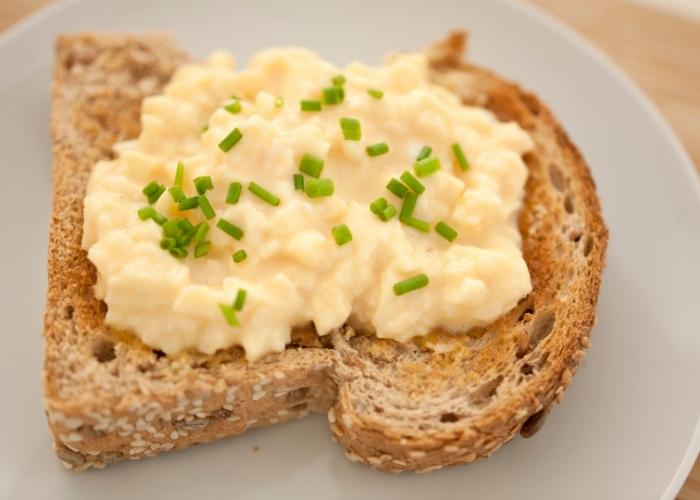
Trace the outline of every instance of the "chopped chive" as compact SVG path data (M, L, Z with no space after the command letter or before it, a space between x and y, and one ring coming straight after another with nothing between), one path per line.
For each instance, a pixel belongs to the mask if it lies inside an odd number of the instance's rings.
M361 139L361 126L359 120L351 118L344 117L340 119L340 126L345 140L353 140L357 141Z
M294 174L293 178L294 182L294 189L304 191L304 178L302 174Z
M160 185L156 180L152 181L142 189L142 193L147 197L149 197L155 193L159 190Z
M457 231L443 221L439 221L435 227L436 232L444 238L450 242L454 241L458 235Z
M197 197L199 206L201 209L204 215L207 219L211 219L215 216L215 212L206 196L202 194Z
M342 102L342 97L344 93L341 88L336 86L327 87L322 90L323 103L327 105L334 105L338 104Z
M432 148L431 147L426 145L421 150L418 155L416 159L416 161L420 161L428 157L429 157L432 152Z
M193 182L195 186L197 192L201 195L205 194L206 191L213 189L213 185L212 180L210 176L201 176L194 179Z
M233 304L233 308L238 311L240 311L243 309L246 299L247 293L245 289L239 289L236 296L235 300Z
M309 154L305 154L300 161L299 166L299 170L304 173L310 176L318 179L319 178L324 167L324 160L316 156Z
M180 227L178 223L178 219L170 219L162 224L163 232L166 237L173 237L177 235L180 231Z
M236 327L241 326L236 316L234 308L231 306L220 304L220 308L223 315L230 326Z
M367 93L372 97L376 99L381 99L384 94L382 90L371 88L367 90Z
M435 156L431 156L415 162L413 166L417 176L420 177L425 177L435 172L441 168L440 160Z
M228 204L234 204L238 203L241 194L242 186L240 182L230 182L225 202Z
M352 234L349 228L346 224L339 224L341 225L334 226L331 231L334 239L339 247L351 241L352 239Z
M229 222L224 219L219 219L216 226L230 236L239 241L244 235L244 231L237 226Z
M182 183L184 175L184 163L181 161L179 161L176 167L176 170L174 179L173 186L180 187L182 186ZM207 127L208 129L208 124Z
M248 186L248 190L255 195L260 198L267 203L273 206L278 206L280 203L280 199L255 182L251 182Z
M335 191L333 180L326 178L322 179L311 179L307 182L305 187L307 196L311 198L324 197L331 196Z
M165 250L170 250L168 249L173 248L176 246L176 242L174 238L167 237L160 240L160 247Z
M416 178L408 171L404 171L400 178L412 191L418 195L423 193L425 190L425 186Z
M402 206L399 217L400 220L405 223L412 218L413 214L417 201L418 195L414 193L407 193Z
M366 149L367 154L371 157L374 157L385 154L389 151L389 147L386 143L382 142L383 143L379 143L367 146Z
M341 103L344 100L345 96L345 90L343 86L336 86L337 91L339 95Z
M153 206L149 206L139 209L137 213L140 219L145 221L146 220L151 219L159 225L161 225L166 222L167 219L162 215L157 212Z
M346 79L343 75L339 74L332 78L332 84L337 87L341 87L345 84L346 80Z
M377 214L380 219L385 222L389 220L395 216L397 212L397 211L396 207L392 205L387 205L382 211Z
M184 248L188 246L191 242L193 237L193 233L182 233L175 237L176 242L178 246Z
M415 218L411 217L405 220L402 220L403 223L410 227L412 227L424 233L428 233L430 229L430 226L428 222Z
M322 107L321 101L317 100L300 100L300 107L301 111L321 111Z
M224 109L229 112L229 113L234 114L240 113L241 109L241 104L239 100L235 98L232 102L224 106Z
M393 289L394 293L398 296L419 289L428 285L430 280L426 274L420 274L394 284Z
M386 186L387 189L395 195L400 198L404 198L408 191L408 190L398 179L392 178Z
M193 225L192 225L188 219L182 218L184 219L178 219L178 225L180 229L184 232L188 233L194 229Z
M231 150L241 139L243 135L239 129L236 128L230 132L224 139L222 139L218 146L223 152L227 152Z
M370 205L370 210L374 213L378 215L379 214L388 206L388 203L386 199L382 197L381 197L373 201Z
M229 95L230 99L239 100L241 99L239 95L234 93L233 93Z
M198 245L204 242L210 228L209 224L203 221L197 228L193 238L193 242Z
M178 203L184 200L186 197L181 187L177 186L173 186L168 189L169 193L174 202Z
M144 187L142 191L147 198L149 204L155 204L158 200L165 190L165 186L155 181L151 181L146 187Z
M466 171L471 167L459 143L454 143L452 146L452 150L462 170Z
M178 207L179 211L184 211L188 210L193 209L199 206L198 197L194 196L194 197L187 198L183 200L178 203Z
M245 250L239 250L234 253L233 252L232 258L235 263L239 263L246 259L247 258L247 254Z
M202 242L198 244L196 244L194 251L194 258L199 258L205 256L209 253L210 247L210 243L211 242L207 241L206 242Z
M169 253L174 257L181 259L186 257L188 253L186 249L184 248L179 247L174 247L169 249Z
M277 97L274 103L275 107L280 108L284 106L284 101L282 97Z

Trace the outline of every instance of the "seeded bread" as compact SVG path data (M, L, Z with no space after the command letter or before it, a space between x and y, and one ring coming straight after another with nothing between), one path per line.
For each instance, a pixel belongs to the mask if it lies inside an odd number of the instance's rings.
M533 292L493 325L458 335L436 333L404 344L382 339L346 326L322 338L309 329L296 331L286 350L248 364L240 348L231 348L210 356L190 352L172 356L150 349L129 333L112 330L104 325L106 306L92 294L97 272L81 248L83 198L91 168L98 160L111 157L113 143L138 135L140 103L144 97L158 92L188 56L168 37L71 35L57 39L51 128L53 140L53 207L48 258L49 282L45 322L45 405L57 455L67 468L79 471L129 458L135 459L239 434L247 429L302 417L313 411L327 412L332 433L351 459L382 470L425 472L486 457L519 433L527 438L538 430L554 402L560 401L585 351L594 317L607 238L593 181L585 162L549 110L532 94L490 72L461 61L465 35L457 32L429 49L432 79L460 94L466 103L490 108L501 120L515 120L532 135L537 147L525 157L530 173L519 223L525 257L532 277Z

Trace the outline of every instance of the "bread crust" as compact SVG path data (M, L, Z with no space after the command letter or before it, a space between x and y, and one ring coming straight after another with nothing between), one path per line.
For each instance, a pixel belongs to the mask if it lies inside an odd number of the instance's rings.
M549 110L538 98L488 71L461 61L465 34L454 33L428 50L432 79L462 95L464 102L489 108L502 120L515 120L532 135L537 147L525 157L530 173L519 226L523 239L523 252L532 276L533 292L493 325L461 335L433 334L405 344L375 338L347 326L321 339L309 330L295 331L289 348L249 365L237 346L210 356L194 353L166 356L147 347L131 334L114 331L104 325L105 305L92 294L96 271L81 248L83 198L91 168L98 160L111 157L113 143L138 135L140 103L144 97L158 92L187 57L169 37L83 34L59 37L56 44L51 129L53 140L53 203L48 258L49 282L45 322L44 400L57 455L72 471L102 466L127 458L134 459L238 434L247 429L302 417L313 411L327 411L331 430L349 458L382 470L425 472L486 457L518 433L528 437L538 430L553 403L560 401L584 353L594 319L607 238L595 187L586 163Z

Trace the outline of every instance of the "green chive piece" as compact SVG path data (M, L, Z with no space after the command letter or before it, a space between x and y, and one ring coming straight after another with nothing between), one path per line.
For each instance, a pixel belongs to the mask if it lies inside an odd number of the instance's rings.
M415 177L408 171L406 171L399 177L414 193L418 195L422 194L425 190L425 186Z
M142 191L147 198L149 204L155 204L158 200L165 190L165 186L156 182L157 181L152 181L145 187L144 187Z
M357 141L361 139L361 126L359 120L351 118L344 117L340 119L340 126L345 140L353 140Z
M184 163L181 161L177 163L173 186L181 187L182 185L184 174ZM208 129L208 124L207 127Z
M169 193L174 202L178 203L184 200L186 197L181 187L177 186L173 186L168 189Z
M195 233L184 233L179 235L174 238L176 240L177 246L184 248L188 246L191 242L193 238L194 234Z
M175 247L176 246L176 242L174 238L167 237L160 240L160 247L165 250L168 250Z
M231 150L241 139L243 135L239 129L236 128L228 134L218 145L218 146L223 152L227 152Z
M206 256L209 252L210 248L210 243L211 242L207 241L206 242L202 242L198 244L196 244L194 252L194 258L198 258Z
M338 246L341 246L351 241L352 239L352 234L350 228L345 224L339 224L341 225L334 226L331 231L333 236Z
M210 176L202 176L194 179L193 182L195 186L197 192L201 195L205 194L206 191L213 189L213 185L212 180Z
M366 149L367 154L371 157L379 156L385 154L389 151L389 147L386 143L382 142L383 143L379 143L367 146Z
M339 87L333 86L331 87L327 87L322 90L323 104L330 105L334 105L338 104L342 102L341 91L343 90Z
M376 99L381 99L384 95L383 91L382 91L378 89L371 88L367 90L367 93L372 97Z
M345 96L345 91L343 86L336 86L337 91L339 95L341 103L344 100Z
M454 143L452 146L452 150L462 170L465 171L469 169L470 165L459 143Z
M234 308L231 306L220 304L220 308L223 315L230 326L235 327L241 326L236 316Z
M346 80L346 79L343 75L339 74L332 78L332 84L337 87L341 87L345 84Z
M440 162L438 158L434 156L433 156L414 162L414 170L418 177L425 177L435 172L441 168Z
M241 182L230 182L225 202L228 204L235 204L239 201L242 188Z
M387 185L386 188L395 195L399 198L404 198L408 191L408 190L398 179L392 178Z
M407 193L399 215L400 220L405 223L412 218L416 206L418 195L414 193Z
M377 214L380 219L385 222L391 219L397 214L397 210L395 206L391 205L386 206L381 212Z
M241 104L239 100L235 98L232 102L224 106L225 110L232 114L236 114L240 113L241 109Z
M142 189L142 193L147 197L151 196L153 194L159 190L160 185L156 180L152 181L146 186Z
M273 206L278 206L280 203L280 198L271 193L261 186L255 182L251 182L248 186L248 190L255 195L260 198L267 203Z
M432 148L431 147L426 145L421 150L418 155L415 161L419 161L429 157L432 152Z
M277 97L275 100L275 104L274 102L275 107L280 108L284 106L284 99L281 97Z
M299 165L299 169L301 172L306 174L317 179L319 178L324 167L324 160L316 156L309 154L305 154L300 161Z
M383 210L387 208L388 204L387 200L383 197L381 197L373 201L370 205L370 210L375 214L380 214Z
M161 225L165 223L167 219L156 211L154 207L150 206L146 206L138 210L138 215L140 219L144 221L150 219L151 219L159 225Z
M425 274L420 274L394 284L393 289L395 295L399 296L404 294L424 287L429 284L429 277Z
M224 219L219 219L216 226L230 236L239 241L244 235L244 231L237 226L229 222Z
M192 196L194 197L187 198L183 200L178 203L178 207L179 211L184 211L193 209L199 206L198 196Z
M199 206L201 209L204 215L207 219L211 219L215 216L215 212L210 203L206 195L202 194L197 197Z
M406 220L402 221L405 224L410 227L412 227L422 232L427 233L430 231L430 226L428 222L415 218L411 217Z
M444 238L450 242L453 242L457 238L458 234L456 230L443 221L439 221L435 227L436 232Z
M180 227L177 219L170 219L162 224L163 232L166 237L173 237L177 235L180 231Z
M247 258L247 254L245 250L239 250L234 253L233 252L232 258L235 263L239 263L246 259Z
M302 174L294 174L293 178L294 182L294 186L295 190L299 190L304 191L304 178Z
M204 222L199 224L194 234L193 241L196 246L204 242L210 228L209 223Z
M207 132L209 128L209 124L207 123L205 123L201 128L201 132L203 133Z
M182 219L178 219L178 225L181 230L186 233L190 233L189 232L194 230L193 226L189 220L184 218Z
M243 309L246 299L247 293L245 289L239 289L233 304L233 308L238 311L240 311Z
M317 100L300 100L300 107L301 111L321 111L322 107L321 101Z
M327 178L321 179L311 179L307 182L305 187L307 196L311 198L324 197L331 196L335 191L334 184L332 180Z
M186 257L188 253L186 249L184 248L179 247L174 247L169 249L169 253L174 257L181 259Z

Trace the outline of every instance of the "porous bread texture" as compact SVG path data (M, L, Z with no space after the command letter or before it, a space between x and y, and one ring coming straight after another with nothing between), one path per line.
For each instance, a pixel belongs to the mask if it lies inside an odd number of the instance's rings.
M524 255L532 277L533 292L494 324L459 335L437 333L405 343L379 339L346 326L321 339L310 329L297 330L285 352L269 354L256 363L247 363L240 348L234 347L210 356L192 352L169 356L146 346L132 334L112 330L104 325L105 305L92 294L97 272L81 248L83 198L91 169L98 160L113 157L113 143L138 135L140 103L144 97L160 91L175 69L189 58L169 37L79 34L59 37L56 47L51 128L53 140L53 207L48 258L49 282L45 322L44 400L57 455L68 469L80 470L236 435L247 429L302 417L313 411L327 411L332 432L350 459L382 470L425 472L486 457L518 433L529 437L540 427L553 402L560 401L589 343L588 335L594 319L607 236L593 182L587 166L554 117L538 98L488 71L461 61L465 35L455 32L428 50L433 80L457 92L466 103L491 109L501 120L515 120L534 137L535 149L525 157L530 173L519 223Z

